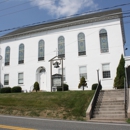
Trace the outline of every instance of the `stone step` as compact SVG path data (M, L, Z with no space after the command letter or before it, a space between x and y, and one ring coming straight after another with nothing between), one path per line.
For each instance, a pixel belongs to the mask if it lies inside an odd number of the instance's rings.
M107 107L112 106L112 107L116 106L121 107L119 106L124 106L124 102L98 102L97 101L96 106L106 106Z
M113 119L109 118L95 117L97 118L91 118L91 121L94 121L99 122L97 121L104 122L112 122L119 123L119 121L124 121L123 122L124 123L126 123L126 118L122 118L118 119L120 118L114 118L116 119L112 118ZM121 122L121 123L122 123L122 122Z
M98 111L115 111L119 110L120 112L120 110L124 111L124 106L120 107L116 108L118 107L110 107L112 108L106 107L95 107L95 109L93 110Z
M118 98L120 99L114 98L101 98L103 99L100 98L96 101L99 102L103 101L101 102L105 101L104 102L108 101L113 102L119 101L123 102L124 100L124 98Z
M117 89L115 90L102 90L99 92L124 92L124 89Z
M103 118L106 119L104 118L109 119L121 119L125 118L125 114L95 114L94 113L93 118Z
M97 110L99 111L94 111L94 115L97 114L101 115L114 114L114 115L125 114L125 111L123 110L118 111L120 110L117 111L103 111Z

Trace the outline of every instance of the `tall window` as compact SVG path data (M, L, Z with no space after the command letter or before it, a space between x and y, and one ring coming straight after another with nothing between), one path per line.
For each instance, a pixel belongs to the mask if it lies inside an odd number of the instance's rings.
M9 65L10 63L10 47L8 47L10 46L6 47L5 52L5 66Z
M44 50L45 52L44 44L44 40L40 40L38 46L38 61L44 60Z
M80 80L83 76L86 80L87 78L87 70L86 66L80 66L79 69L79 74Z
M111 77L110 72L110 64L102 64L102 68L103 78L110 78Z
M65 68L63 68L63 81L66 81L65 70ZM62 69L61 67L58 71L59 74L62 74Z
M18 63L20 64L24 63L24 44L20 44L19 47L19 59Z
M61 57L65 57L65 40L63 36L60 36L58 39L58 57L63 58Z
M100 37L100 47L101 53L109 52L108 44L107 31L105 29L101 29L103 30L100 30L100 35L99 33Z
M23 73L18 73L18 84L23 84Z
M9 74L5 74L4 77L4 85L9 85Z
M78 36L78 53L79 57L81 55L86 55L86 51L85 42L85 37L84 33L79 33Z

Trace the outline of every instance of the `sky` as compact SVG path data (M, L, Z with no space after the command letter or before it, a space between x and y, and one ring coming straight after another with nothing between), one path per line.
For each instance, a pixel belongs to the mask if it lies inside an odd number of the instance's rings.
M124 5L116 8L122 8L122 11L129 14L125 14L122 16L129 16L123 18L125 30L125 34L126 40L125 48L127 48L127 50L125 50L125 54L126 56L130 56L130 0L0 0L0 36L5 34L9 32L10 31L6 31L6 30L18 27L22 27L27 25L31 25L34 23L36 24L44 22L44 21L47 22L61 18L68 17L72 16L76 14L82 14L86 13L90 11L95 11L99 9L105 10L103 9L105 8L116 9L111 7L119 5Z

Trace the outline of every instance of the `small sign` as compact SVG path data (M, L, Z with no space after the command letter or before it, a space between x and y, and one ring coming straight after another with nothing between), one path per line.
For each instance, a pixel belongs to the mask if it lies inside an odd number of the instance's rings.
M53 81L53 86L61 86L61 78L54 78Z
M53 86L61 86L61 75L60 74L56 74L51 76L53 77L52 78Z

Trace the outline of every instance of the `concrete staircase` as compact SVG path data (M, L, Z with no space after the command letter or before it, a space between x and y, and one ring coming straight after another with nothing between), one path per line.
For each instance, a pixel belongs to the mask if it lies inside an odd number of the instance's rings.
M102 120L106 121L104 120L115 121L125 121L125 117L124 102L124 90L101 90L99 95L98 100L95 107L92 120Z

